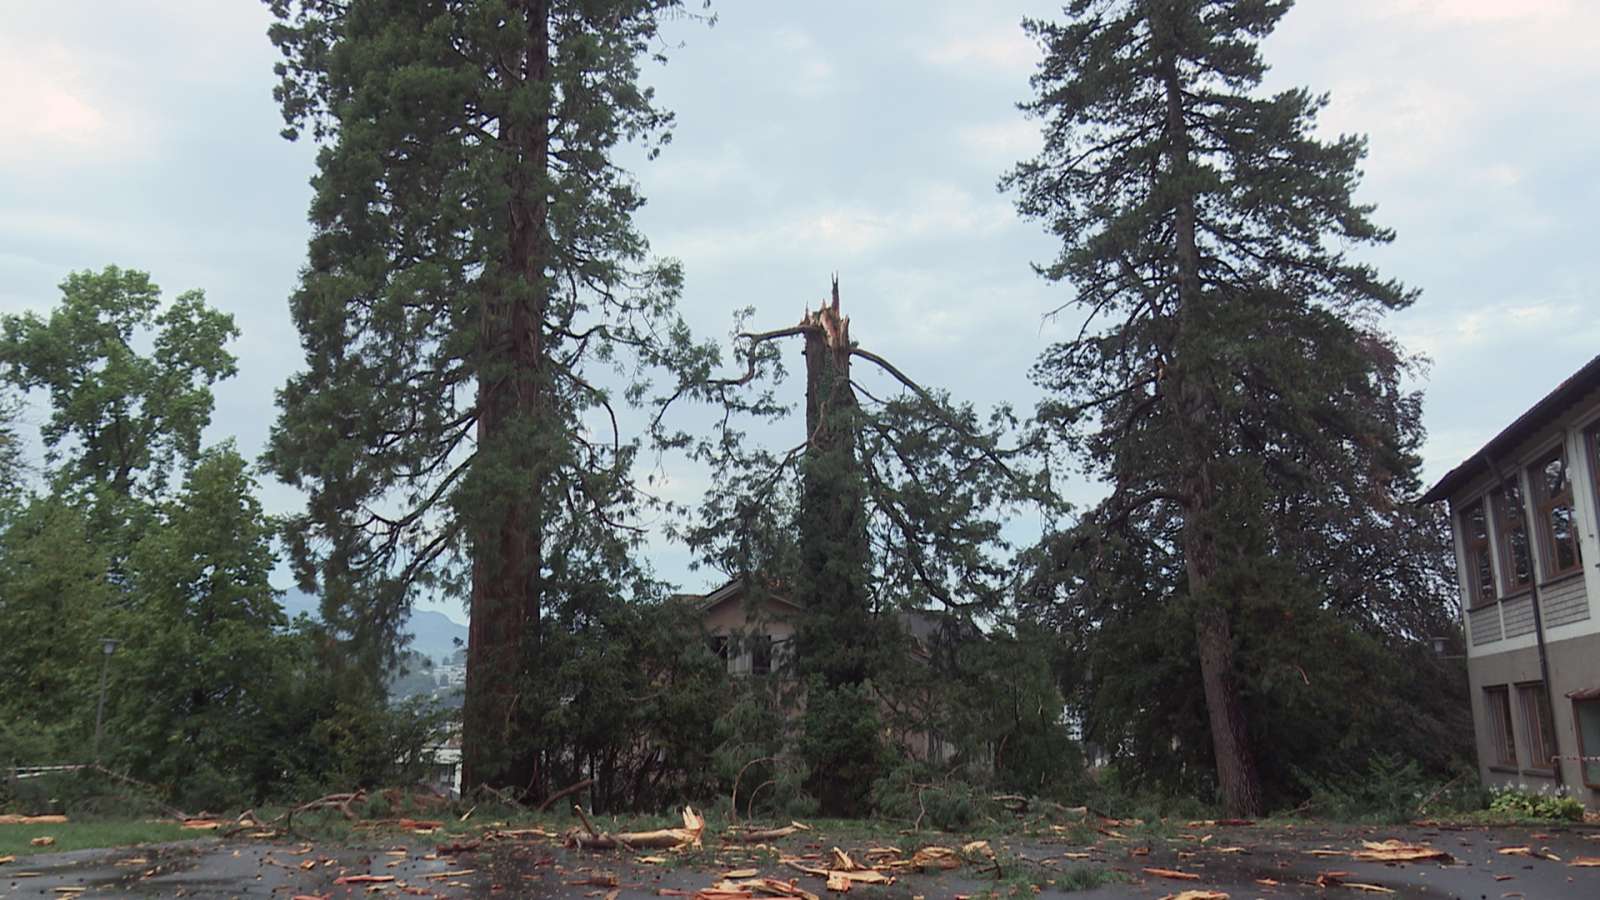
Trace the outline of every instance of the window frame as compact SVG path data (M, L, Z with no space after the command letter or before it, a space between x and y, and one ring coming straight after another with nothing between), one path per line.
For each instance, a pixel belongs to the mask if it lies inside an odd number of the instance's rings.
M1541 456L1528 469L1529 480L1534 489L1533 505L1539 514L1536 529L1539 548L1539 560L1543 569L1543 581L1551 581L1583 570L1572 474L1565 447L1559 444L1550 452ZM1559 557L1553 519L1554 510L1564 507L1568 512L1569 532L1567 543L1570 547L1572 563L1564 567L1557 566ZM1559 462L1566 487L1558 494L1552 497L1548 491L1546 469L1553 462Z
M1500 600L1519 595L1531 589L1535 576L1532 543L1528 534L1524 492L1520 483L1513 482L1518 507L1512 515L1510 496L1505 483L1497 484L1490 494L1498 551ZM1516 582L1515 536L1520 533L1527 557L1527 578Z
M1572 699L1574 726L1578 741L1578 753L1579 757L1600 756L1600 746L1590 747L1586 745L1583 728L1583 710L1588 707L1595 719L1600 720L1600 698L1592 699ZM1580 757L1578 764L1580 779L1588 788L1600 789L1600 761L1589 761ZM1591 780L1591 766L1593 776Z
M1559 750L1551 702L1542 681L1517 683L1519 713L1522 719L1524 742L1529 754L1530 764L1526 769L1553 772L1559 764ZM1540 750L1546 751L1541 757Z
M1468 610L1473 611L1492 606L1498 601L1499 583L1497 579L1491 535L1493 527L1486 498L1481 496L1465 505L1459 515L1460 527L1465 558L1464 563L1467 579ZM1471 524L1474 512L1480 517L1482 526L1482 538L1473 534ZM1478 564L1480 558L1488 570L1488 583L1486 587L1478 576L1480 570Z
M1490 735L1491 749L1495 751L1495 758L1490 767L1517 769L1518 762L1511 706L1509 684L1483 687L1487 724Z
M1587 459L1592 498L1594 502L1594 514L1597 520L1595 524L1600 528L1600 420L1583 430L1583 442Z

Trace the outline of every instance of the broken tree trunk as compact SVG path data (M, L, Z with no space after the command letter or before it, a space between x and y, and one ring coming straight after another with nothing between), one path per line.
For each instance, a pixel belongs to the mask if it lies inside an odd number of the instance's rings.
M689 806L682 810L683 827L641 832L610 834L597 831L579 806L575 808L575 813L584 821L584 830L575 829L567 833L565 844L569 847L580 849L672 849L682 847L700 847L705 826L705 820Z

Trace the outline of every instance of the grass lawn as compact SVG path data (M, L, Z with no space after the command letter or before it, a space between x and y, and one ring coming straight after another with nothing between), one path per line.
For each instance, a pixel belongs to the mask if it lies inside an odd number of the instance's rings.
M0 825L0 857L11 856L23 857L30 854L83 849L129 846L137 844L181 840L204 836L204 832L183 829L178 823L155 821L110 821L106 822L71 822L63 824ZM47 847L31 846L32 839L44 836L54 837L55 843Z

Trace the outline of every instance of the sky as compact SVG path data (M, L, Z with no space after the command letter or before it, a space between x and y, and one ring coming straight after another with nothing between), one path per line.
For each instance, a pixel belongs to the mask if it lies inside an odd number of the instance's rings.
M1056 249L1039 224L1022 220L995 187L999 175L1038 147L1037 127L1016 111L1039 55L1018 26L1021 18L1060 16L1048 2L817 1L806 3L715 3L716 25L674 20L664 33L671 61L645 69L663 104L678 114L672 142L654 162L631 150L621 155L650 201L637 220L658 254L681 259L687 279L681 307L698 334L725 337L735 308L754 306L756 328L788 326L822 299L835 272L855 339L914 377L982 407L1006 401L1026 411L1038 397L1026 369L1070 324L1044 317L1071 297L1030 270ZM1600 255L1594 248L1600 152L1600 4L1589 0L1301 0L1264 45L1269 91L1299 86L1330 94L1321 130L1369 136L1360 200L1378 205L1374 219L1398 232L1395 243L1363 255L1422 294L1416 304L1387 322L1408 349L1427 356L1424 479L1435 480L1600 350ZM245 0L144 0L138 3L0 0L0 313L50 309L67 272L115 265L149 271L170 297L195 287L239 322L239 376L219 386L209 442L232 437L247 456L259 454L274 416L273 393L303 361L286 303L305 255L314 146L281 140L265 6ZM690 591L708 587L715 574L689 571L684 550L657 541L651 550L659 573ZM299 495L264 476L263 499L273 513L297 509ZM677 499L692 499L702 485L688 472L668 482ZM429 604L464 621L459 601ZM24 421L42 423L48 410L35 402Z

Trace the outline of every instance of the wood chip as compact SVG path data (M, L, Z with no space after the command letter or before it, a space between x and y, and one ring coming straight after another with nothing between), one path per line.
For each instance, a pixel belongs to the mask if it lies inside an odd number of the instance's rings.
M1580 856L1572 860L1568 865L1576 867L1600 867L1600 857L1592 857ZM6 860L0 860L1 863Z
M1226 892L1202 890L1186 890L1176 894L1165 895L1161 900L1230 900L1230 895Z
M1355 859L1364 861L1397 862L1436 860L1443 862L1451 861L1452 857L1447 852L1431 846L1422 844L1412 844L1392 839L1384 842L1363 842L1364 849L1353 852L1351 856Z
M40 836L30 840L30 846L41 847L50 846L56 843L56 839L52 836Z
M334 884L376 884L387 883L395 881L396 877L392 875L359 874L339 877L334 880Z
M1199 875L1178 870L1169 869L1154 867L1145 867L1141 870L1148 874L1159 877L1180 880L1187 880L1191 881L1200 879Z

